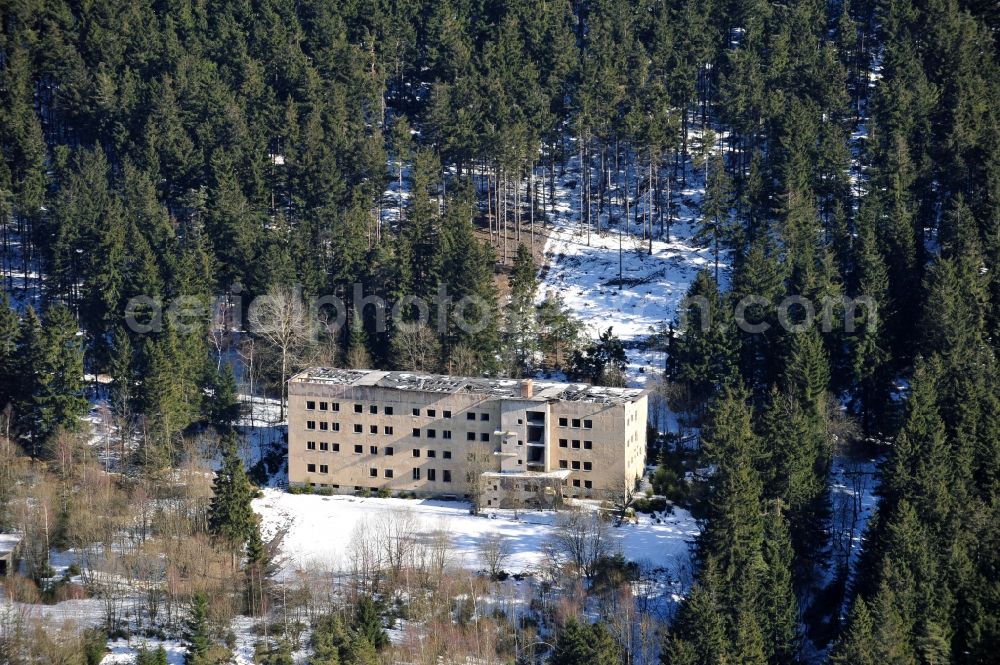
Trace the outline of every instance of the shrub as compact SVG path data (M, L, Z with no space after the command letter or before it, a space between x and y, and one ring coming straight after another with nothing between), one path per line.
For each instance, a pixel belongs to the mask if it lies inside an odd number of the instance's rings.
M667 509L668 504L666 499L662 497L653 497L649 498L642 498L636 499L633 505L637 512L651 514L655 512L661 512Z
M105 632L99 629L88 629L83 634L83 647L85 660L87 665L100 665L107 651L107 636Z

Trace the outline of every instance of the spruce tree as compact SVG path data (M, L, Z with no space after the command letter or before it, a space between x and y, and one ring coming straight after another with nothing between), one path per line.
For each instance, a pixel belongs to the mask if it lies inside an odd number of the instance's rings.
M848 627L833 648L830 655L830 665L879 665L877 650L875 643L875 630L872 616L864 599L859 596L855 598L847 623Z
M211 411L210 419L213 424L224 429L234 427L240 416L241 406L233 366L227 363L215 373L213 384L213 394L209 404Z
M762 554L766 567L761 584L762 592L760 601L762 609L759 621L768 662L777 664L797 662L799 652L799 622L798 605L792 582L793 549L786 521L781 511L782 503L776 500L769 508L765 520L765 533Z
M208 620L208 602L206 596L202 593L197 593L193 598L189 616L187 621L185 633L185 644L187 652L184 662L188 665L194 665L199 662L199 658L207 654L213 643L211 638Z
M581 623L575 619L570 619L559 633L553 654L550 660L550 665L588 665L592 663L613 663L618 662L620 656L618 647L611 635L601 623L591 624Z
M729 662L731 654L739 648L733 649L727 636L724 614L714 589L713 573L703 571L700 582L695 584L681 606L677 616L665 640L660 659L663 665L713 665L719 663Z
M223 436L221 443L223 457L221 467L217 473L213 485L213 496L209 505L208 522L209 531L235 552L243 552L257 525L257 518L251 507L253 488L246 473L243 462L238 450L236 432L229 430Z
M0 294L0 410L5 409L16 397L16 387L18 383L18 361L17 346L19 322L17 313L11 306L5 289Z
M537 347L536 321L534 299L537 286L534 262L529 249L523 244L519 244L510 280L510 301L508 306L507 325L509 338L508 343L512 353L516 369L520 372L526 371L533 359L534 351Z
M375 601L367 595L360 597L355 608L354 627L368 642L375 650L380 651L389 644L389 637L383 626L382 620Z

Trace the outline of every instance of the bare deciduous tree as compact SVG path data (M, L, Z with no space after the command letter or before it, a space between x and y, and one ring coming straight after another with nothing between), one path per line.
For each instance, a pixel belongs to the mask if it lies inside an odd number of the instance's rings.
M440 353L440 346L437 336L431 328L424 324L402 324L393 336L392 347L396 363L400 369L411 371L423 371L432 372L438 370L438 361Z
M625 520L628 512L633 505L638 495L637 490L639 479L635 477L624 476L606 488L604 493L606 498L613 506L616 526L621 526Z
M309 312L298 290L290 287L273 286L265 296L257 297L249 308L247 318L250 332L267 343L279 355L280 375L280 420L284 419L286 401L287 379L303 353L308 348L311 337L310 320Z
M561 513L558 517L552 539L555 551L560 552L569 559L570 564L576 574L591 577L600 561L611 555L611 546L606 522L598 511L571 509Z
M478 514L482 507L484 488L482 474L490 468L489 462L493 453L491 445L481 442L476 442L468 446L464 468L465 476L473 514Z
M491 578L497 579L502 572L511 554L510 542L501 534L497 532L492 532L481 538L477 546L478 552Z

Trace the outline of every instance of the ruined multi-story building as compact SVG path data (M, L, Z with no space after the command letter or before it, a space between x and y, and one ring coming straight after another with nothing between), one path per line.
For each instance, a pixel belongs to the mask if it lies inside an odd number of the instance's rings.
M290 484L327 488L339 493L386 490L428 496L469 497L481 506L502 506L516 503L558 505L565 498L602 498L606 492L636 480L643 473L646 443L647 391L527 380L470 378L402 372L313 368L291 377L288 387L288 463Z

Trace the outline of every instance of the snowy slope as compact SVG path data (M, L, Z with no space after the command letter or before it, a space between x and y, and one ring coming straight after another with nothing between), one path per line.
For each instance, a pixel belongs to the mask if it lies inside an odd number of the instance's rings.
M654 327L673 320L679 303L699 270L714 267L714 256L710 248L694 241L703 189L698 172L688 168L686 189L673 192L673 221L667 234L661 235L658 224L654 229L652 242L642 236L642 225L636 226L634 215L624 222L625 211L619 204L608 206L597 224L601 229L590 229L582 222L579 190L580 163L578 158L572 158L565 173L557 181L555 215L548 220L551 228L544 252L547 265L542 267L538 298L543 299L550 293L559 294L593 337L610 326L625 345L629 356L628 378L630 385L647 388L657 368L662 368L664 354L645 348L644 342ZM726 256L720 258L720 280L725 282ZM640 221L644 207L640 200Z

